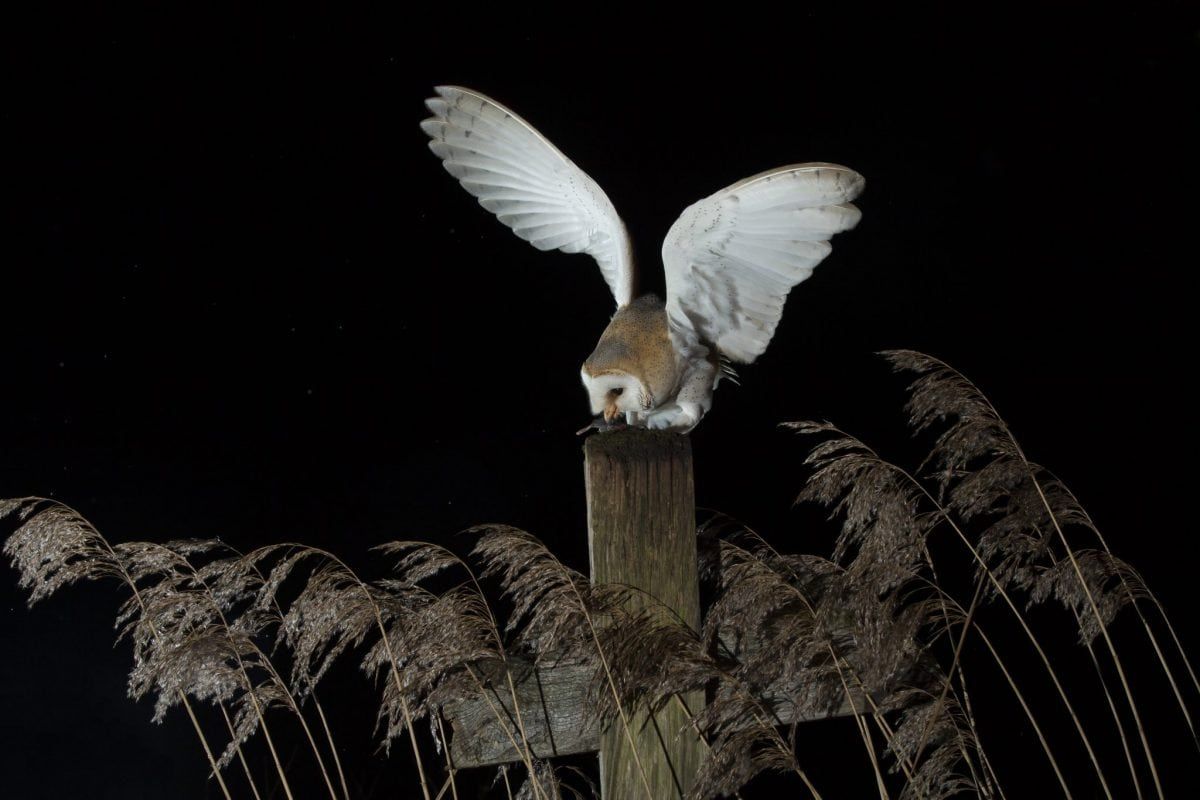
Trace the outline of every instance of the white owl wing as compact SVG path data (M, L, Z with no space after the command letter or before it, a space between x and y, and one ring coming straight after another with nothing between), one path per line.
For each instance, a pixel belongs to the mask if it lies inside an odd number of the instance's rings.
M429 147L442 160L446 170L517 235L540 250L558 249L569 253L586 252L595 259L619 307L632 301L633 281L632 252L628 234L611 201L595 182L535 129L506 107L479 93L461 87L435 86L436 96L425 101L433 116L420 124L431 139Z
M676 348L688 353L700 342L716 345L721 354L736 362L750 363L764 352L773 335L790 288L804 280L829 253L831 235L854 227L862 213L850 202L861 192L865 180L856 172L835 164L811 163L780 167L742 180L688 207L668 231L663 247L669 325Z

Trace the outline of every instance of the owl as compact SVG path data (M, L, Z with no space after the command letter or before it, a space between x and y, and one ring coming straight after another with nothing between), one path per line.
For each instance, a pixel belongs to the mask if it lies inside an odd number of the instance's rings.
M722 378L736 379L732 364L749 364L764 352L772 338L790 289L807 278L829 253L831 236L854 227L862 214L851 202L863 190L864 178L851 169L831 163L805 163L778 167L742 180L688 207L670 228L662 247L666 301L652 294L635 296L636 279L630 240L622 220L600 186L516 113L482 94L462 87L440 86L426 104L433 116L420 124L445 169L490 212L536 249L588 254L596 261L618 307L580 373L596 420L583 431L623 426L690 432L711 408L714 390Z

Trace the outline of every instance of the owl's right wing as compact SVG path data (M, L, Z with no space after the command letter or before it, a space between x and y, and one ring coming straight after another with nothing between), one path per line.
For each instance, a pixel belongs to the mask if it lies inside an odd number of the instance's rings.
M763 353L772 338L790 289L807 278L831 250L829 239L836 233L853 228L861 214L851 202L865 185L861 175L845 167L821 162L778 167L734 184L688 207L668 231L662 250L666 281L669 330L676 348L687 353L700 344L716 346L720 354L735 362L750 363Z
M425 101L433 116L420 124L431 139L429 147L442 160L446 170L517 235L540 250L558 249L569 253L586 252L595 259L619 307L632 301L633 283L632 252L628 234L611 201L598 185L535 129L506 107L479 93L461 87L435 86L436 96Z

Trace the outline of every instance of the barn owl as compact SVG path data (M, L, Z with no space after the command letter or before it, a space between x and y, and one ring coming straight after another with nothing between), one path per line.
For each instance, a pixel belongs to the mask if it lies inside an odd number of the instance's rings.
M635 274L630 240L622 220L601 187L519 115L476 91L444 85L425 103L433 116L420 124L445 169L490 212L536 249L589 254L597 262L618 307L580 373L601 430L616 424L690 432L711 408L714 389L722 378L734 376L731 363L751 363L766 350L779 321L787 294L829 254L831 235L855 227L861 212L850 202L863 190L863 176L845 167L827 163L796 164L771 169L738 182L688 207L670 228L662 248L666 290L666 302L651 294L635 297Z

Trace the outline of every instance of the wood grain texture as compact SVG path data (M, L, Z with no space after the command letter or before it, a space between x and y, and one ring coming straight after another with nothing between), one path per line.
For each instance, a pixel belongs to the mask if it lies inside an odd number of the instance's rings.
M509 658L509 666L513 675L529 746L535 757L542 758L600 751L601 733L595 720L586 713L589 685L593 672L590 666L566 661L536 668L524 659ZM442 712L451 726L451 758L457 768L481 767L519 761L522 757L497 719L495 708L507 722L507 731L515 730L516 715L501 662L483 662L475 665L488 686L488 697L477 696L445 705ZM770 687L763 692L765 701L782 724L848 716L867 707L862 697L855 696L853 706L848 700L828 709L809 709L802 712L792 703L784 699L795 695L795 687ZM881 697L875 700L880 707L893 708L894 704Z
M595 719L588 715L588 684L593 674L590 666L566 661L538 668L525 659L509 658L508 667L512 674L527 740L532 754L541 759L600 750L600 733ZM516 729L516 713L502 662L480 662L476 667L487 688L487 697L477 696L443 706L443 715L449 720L452 732L450 748L453 763L460 768L480 767L518 761L522 758L509 735ZM497 709L506 723L502 726L497 717Z
M620 583L641 589L697 630L701 624L697 573L695 507L690 439L681 435L632 429L590 437L584 445L591 575L593 583ZM601 794L605 799L646 797L639 760L653 799L682 797L691 786L704 754L704 743L690 730L688 716L679 704L672 704L651 719L632 718L627 732L619 720L600 736ZM702 707L705 698L697 693L681 698L692 713Z

